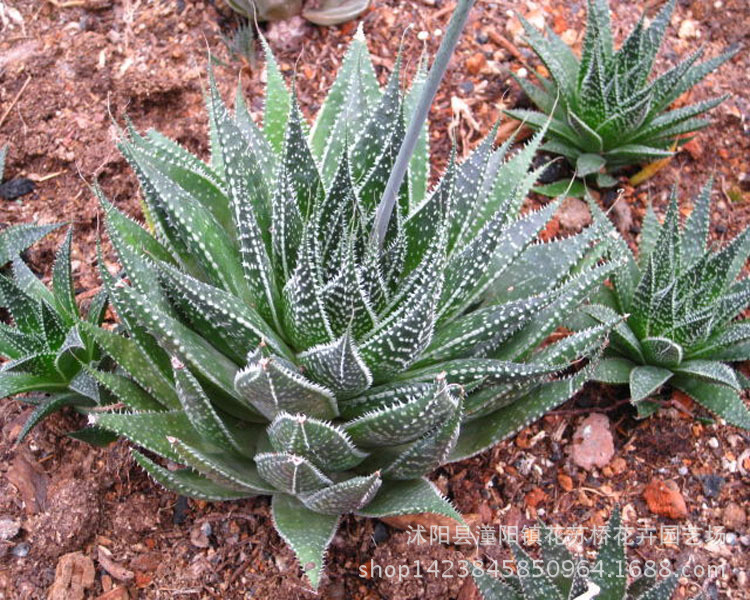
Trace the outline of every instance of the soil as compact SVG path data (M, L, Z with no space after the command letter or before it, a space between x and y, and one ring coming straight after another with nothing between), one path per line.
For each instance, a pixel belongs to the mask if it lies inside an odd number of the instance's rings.
M237 24L222 2L116 0L4 1L22 17L22 23L9 20L0 37L0 144L11 143L4 179L26 177L36 182L36 190L13 201L0 200L0 223L69 221L75 228L74 272L82 301L98 286L95 246L99 231L99 210L88 186L97 180L110 200L134 217L140 214L136 181L116 148L117 132L126 113L138 129L156 128L205 158L208 148L202 93L208 50L213 54L218 85L228 99L239 79L254 112L261 111L262 61L232 55L223 41ZM272 529L267 498L214 504L182 499L156 486L135 466L123 442L99 450L62 435L83 425L79 415L65 413L49 419L18 447L13 442L29 411L17 402L0 403L0 520L19 532L0 539L0 599L46 598L55 578L89 572L75 564L97 564L93 583L84 575L79 586L89 598L312 598L292 554ZM630 546L630 557L681 564L691 556L698 565L724 567L720 575L681 578L677 598L688 597L703 589L709 598L749 598L750 538L745 516L750 506L750 485L740 471L750 445L750 434L717 424L705 425L671 406L645 422L636 421L620 390L591 385L568 403L511 439L472 459L436 470L430 477L474 525L532 525L538 517L553 525L592 527L605 524L615 504L621 504L626 524L646 531L664 526L725 527L726 537L718 543ZM527 103L509 74L541 68L520 39L516 10L535 22L543 17L563 38L580 47L586 2L554 0L517 2L480 0L432 110L432 150L435 168L445 164L453 139L462 155L470 150L506 108ZM684 104L727 92L731 96L711 114L714 122L651 179L634 189L622 178L623 195L615 210L631 243L635 241L648 200L662 213L671 186L677 182L682 198L691 198L711 175L714 179L713 238L722 243L750 224L750 57L743 51L687 95ZM375 576L366 564L382 566L509 557L500 546L415 545L406 533L377 521L346 517L330 548L328 573L318 596L333 599L477 599L473 584L457 577L392 578ZM300 101L307 115L314 113L332 79L355 25L323 29L293 22L269 27L267 34L288 76L296 69ZM750 13L745 0L680 0L657 69L665 69L700 43L708 56L750 40ZM453 7L449 0L375 1L363 20L380 78L384 82L407 24L415 26L403 39L412 70L422 45L415 32L427 31L427 48L434 51ZM608 466L588 472L573 465L568 452L576 425L594 410L609 415L616 453ZM674 481L687 506L687 517L678 522L652 514L640 494L653 478ZM46 279L63 231L58 231L27 251L30 265ZM617 39L631 29L645 3L652 12L656 2L612 1ZM548 227L548 237L578 226L569 214ZM106 260L114 262L114 255L105 244ZM77 551L82 553L59 563L62 556Z

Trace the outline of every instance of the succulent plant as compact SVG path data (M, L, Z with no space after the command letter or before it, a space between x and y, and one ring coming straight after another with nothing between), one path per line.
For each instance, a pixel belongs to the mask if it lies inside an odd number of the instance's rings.
M304 0L228 0L229 5L236 11L251 19L256 19L260 21L269 21L284 20L298 15L315 24L325 26L330 26L350 21L366 11L370 4L370 0L314 0L305 2Z
M139 177L154 236L99 196L107 216L107 231L128 279L116 279L104 267L101 273L127 337L90 326L85 328L130 377L117 377L108 388L127 408L125 412L92 414L91 422L185 468L170 471L138 451L135 460L158 481L181 494L215 501L271 494L275 527L294 550L314 587L319 583L325 550L343 513L377 516L429 512L461 518L423 475L441 464L475 454L516 431L571 396L584 383L590 367L552 377L601 347L609 322L538 347L611 273L614 264L600 261L597 230L545 244L534 243L559 202L519 217L522 201L539 172L527 172L542 135L510 158L510 143L494 148L494 130L462 164L454 156L439 183L430 191L427 131L414 115L427 85L423 67L403 95L400 57L384 90L379 85L360 29L310 131L267 46L267 86L262 130L254 124L239 89L232 116L210 78L208 89L211 159L208 165L155 131L140 136L132 127L119 146ZM378 222L390 178L409 123L416 147L380 243Z
M626 561L625 536L621 535L621 520L619 508L615 508L608 524L601 547L592 565L584 557L572 555L552 529L541 524L540 530L541 559L535 562L517 543L510 543L517 572L513 573L504 573L505 579L498 579L487 571L475 570L472 574L483 600L556 600L597 598L611 600L670 600L677 586L678 579L674 572L659 581L649 573L628 584L629 567Z
M546 36L522 18L528 42L549 71L550 78L538 77L541 86L536 86L524 79L516 79L539 111L511 110L506 113L539 130L551 117L543 150L565 157L576 170L577 175L601 187L610 187L617 181L610 174L626 166L671 156L675 143L682 144L690 140L684 136L710 124L699 116L724 101L725 95L672 110L668 108L677 98L735 54L734 50L700 63L703 49L697 49L682 62L655 79L648 81L676 1L670 0L647 27L644 15L619 49L614 51L608 0L589 0L587 23L581 59L548 27ZM560 185L550 184L550 190L560 189Z
M20 442L34 426L47 416L66 406L84 407L95 406L100 400L97 382L87 373L86 368L99 360L99 352L90 336L81 330L81 323L100 325L106 308L106 293L102 292L93 299L87 318L82 319L75 299L70 266L71 233L70 229L54 261L51 290L47 288L17 255L18 249L59 226L18 226L12 230L3 232L1 247L10 252L1 258L12 258L13 277L0 275L0 303L12 316L13 326L0 322L0 356L6 360L0 368L0 398L33 392L38 394L23 399L36 406L19 435Z
M644 219L637 261L622 239L613 231L616 255L627 257L626 265L612 276L611 286L602 289L591 305L583 309L590 319L586 324L609 321L614 314L626 315L626 320L614 327L604 359L596 366L594 378L607 383L629 384L631 397L642 415L651 414L657 405L647 399L666 384L684 392L699 404L732 424L746 429L750 428L750 414L741 396L741 390L747 386L747 379L729 363L750 359L750 322L736 319L750 304L750 278L738 279L750 252L750 228L744 231L721 249L708 245L711 182L708 182L698 196L684 228L680 229L677 193L674 188L664 221L661 225L650 205ZM606 217L600 214L596 220L605 221Z

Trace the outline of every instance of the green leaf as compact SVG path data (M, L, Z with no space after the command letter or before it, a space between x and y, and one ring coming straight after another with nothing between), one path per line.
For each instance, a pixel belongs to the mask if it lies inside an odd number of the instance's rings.
M408 174L409 192L409 207L414 208L421 204L427 193L430 174L429 169L430 165L429 130L427 123L425 123L410 161ZM419 97L423 91L426 82L428 57L425 50L419 62L410 90L404 100L404 120L409 123L414 114Z
M306 458L320 468L335 471L342 471L351 469L360 463L365 457L366 453L357 448L343 429L330 423L300 414L292 415L281 411L275 418L267 430L270 443L277 452L293 454Z
M567 179L562 179L549 184L535 186L532 188L534 192L550 197L557 197L562 196L579 198L584 196L586 192L585 184L581 181L576 179L572 181Z
M187 318L193 327L206 338L212 340L216 346L230 356L236 356L243 360L248 351L256 347L262 340L275 351L287 357L292 357L292 352L258 313L236 296L221 289L193 278L186 274L163 263L155 263L172 300Z
M661 367L674 368L680 365L683 358L684 352L681 346L675 342L667 338L659 337L649 337L641 340L641 345L644 357L648 363Z
M260 476L279 490L295 495L318 490L331 485L332 481L319 469L305 458L291 454L283 453L263 452L255 455L254 459Z
M544 571L540 572L534 569L518 569L518 577L523 593L524 600L564 600L557 587L547 574ZM521 563L527 565L533 564L531 557L515 542L510 542L510 546L513 557L516 564Z
M560 57L538 30L525 19L519 15L522 24L525 32L527 41L532 48L542 61L549 71L557 86L566 91L572 91L576 82L569 80L569 73L560 61Z
M111 431L126 438L136 445L169 459L178 464L182 462L180 454L176 451L171 442L171 438L182 440L199 446L201 441L183 411L176 411L125 413L89 413L89 424Z
M91 427L86 427L76 431L67 433L66 436L93 446L105 448L119 439L117 435L99 428Z
M50 381L48 378L28 373L0 372L0 397L9 397L17 394L34 391L55 392L64 392L68 387L66 382L54 381Z
M63 225L61 224L37 225L29 224L21 224L8 227L0 233L0 266L4 266L25 250L42 238ZM0 160L0 179L2 176L2 160ZM7 146L2 149L3 151L7 150ZM4 154L2 156L4 160Z
M728 423L744 429L750 429L750 413L741 396L735 391L724 385L708 382L690 375L680 374L672 379L670 384L688 395L711 412L725 419Z
M174 378L179 399L183 409L191 424L203 440L212 444L225 451L230 452L236 451L240 453L248 451L232 434L227 425L217 412L206 394L193 374L181 364L174 364Z
M133 449L133 456L137 463L157 482L166 488L179 494L207 501L221 501L241 499L253 495L234 490L228 489L188 469L180 469L172 471L158 465Z
M453 414L459 405L460 399L458 386L448 385L444 377L438 379L434 387L425 393L411 398L408 402L394 404L369 412L345 425L344 429L356 445L365 447L401 444L411 441L421 436Z
M338 515L355 511L365 506L377 493L382 483L378 472L368 476L354 477L309 494L302 495L301 500L306 507L318 513L330 515Z
M597 554L597 562L591 570L591 581L600 587L600 591L597 597L603 600L622 600L625 596L627 584L627 575L625 546L622 540L620 510L616 506L610 518L604 540Z
M650 396L664 384L671 379L673 375L672 371L664 368L653 366L637 366L630 371L629 383L630 383L631 402L636 403Z
M96 341L108 355L112 357L140 386L165 406L171 408L180 408L180 403L171 381L145 353L134 339L125 337L104 329L82 322L79 326Z
M231 490L250 496L254 496L272 493L276 491L263 480L249 458L218 449L201 439L202 447L193 446L179 439L170 437L169 441L181 459L181 462L192 468L215 483Z
M597 366L593 374L592 378L597 381L612 384L628 384L630 381L630 374L632 370L637 365L628 359L612 357L603 359Z
M726 385L739 391L741 387L734 369L729 366L717 361L696 359L692 360L684 361L679 367L674 369L674 373L689 375L713 383Z
M590 373L585 369L572 376L540 385L510 404L481 419L474 420L464 424L456 446L449 458L451 462L472 456L484 450L519 431L543 415L569 399L579 390L590 377Z
M25 423L15 442L16 444L20 444L26 437L31 430L48 416L63 409L66 406L93 406L93 402L76 394L57 394L44 399L36 407Z
M89 365L83 365L83 369L101 385L105 388L121 402L134 411L158 411L169 407L162 404L131 379L121 374L96 369Z
M323 572L326 551L338 528L339 516L321 514L308 509L298 500L289 496L277 494L273 496L272 513L274 525L282 538L293 550L302 569L314 590L318 589Z
M472 571L472 576L482 599L485 600L524 600L522 595L509 585L502 581L488 574L484 571L480 571L475 568Z
M250 114L244 98L240 78L238 82L235 98L235 121L238 129L248 143L263 174L266 185L269 189L273 186L276 167L276 156L269 142L253 120Z
M55 300L52 293L29 267L23 261L20 257L16 256L12 262L12 270L15 283L23 292L39 301L45 300L49 305L55 305Z
M213 214L217 221L230 230L232 226L228 200L223 189L223 184L217 172L215 172L201 160L167 137L151 129L144 138L133 136L133 141L144 152L140 153L141 158L146 160L155 168L187 192ZM216 135L214 119L210 118L212 129L212 135ZM212 153L217 149L212 144ZM214 160L219 157L211 156Z
M272 51L263 34L258 34L265 54L265 72L266 84L265 103L263 123L263 133L277 154L281 153L286 124L291 105L291 97Z
M584 177L598 172L603 168L607 161L599 154L582 154L577 157L576 166L576 172L579 177Z
M293 413L300 412L316 418L328 419L336 417L338 413L335 396L330 390L309 380L299 372L292 363L280 357L272 355L262 347L248 357L248 365L236 374L234 385L238 393L251 405L267 418L272 419L281 411Z
M39 334L43 333L40 304L33 298L23 291L7 277L0 275L0 302L10 313L17 328L22 332L26 334Z
M372 376L371 372L363 360L351 336L347 333L336 340L327 344L318 345L298 355L297 359L308 371L310 378L331 389L338 393L354 395L369 388L372 383Z
M178 320L166 315L147 303L145 299L137 296L132 289L125 286L116 289L116 293L127 300L128 306L137 314L138 319L161 344L164 348L178 357L180 361L191 366L198 373L232 397L239 397L234 388L234 379L239 369L234 363L218 351L204 338ZM135 378L134 371L128 370Z
M455 520L459 525L464 523L461 516L447 499L443 497L435 485L426 479L421 478L404 481L384 481L374 499L365 507L356 513L361 516L378 518L392 516L428 513L446 516Z
M463 413L459 404L450 416L432 430L413 443L401 453L382 471L383 477L390 479L407 480L417 478L445 463L456 443L460 432Z

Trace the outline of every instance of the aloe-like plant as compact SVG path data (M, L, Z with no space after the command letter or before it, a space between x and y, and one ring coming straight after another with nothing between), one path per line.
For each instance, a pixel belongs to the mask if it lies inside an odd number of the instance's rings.
M36 393L23 399L36 406L19 435L18 441L22 440L34 426L47 416L67 406L82 408L96 405L100 401L98 384L86 369L100 360L99 351L90 336L81 329L81 324L100 325L106 309L106 293L102 292L93 300L86 319L82 319L75 298L70 266L71 233L70 229L54 261L51 290L43 284L17 254L19 248L55 229L60 225L36 226L21 225L0 235L0 249L9 251L1 257L12 260L12 277L0 274L0 305L9 311L14 325L0 323L0 355L5 361L0 368L0 398L19 394Z
M511 110L506 113L539 131L551 117L543 149L566 158L575 169L578 176L600 187L609 187L617 183L612 174L623 167L671 156L675 145L690 141L685 135L707 126L709 122L699 116L724 101L725 95L672 110L668 107L681 95L735 54L736 49L701 63L702 48L697 49L682 62L649 82L649 78L676 2L670 0L647 27L644 15L619 49L614 49L608 0L589 0L587 22L581 59L548 27L546 37L523 18L527 41L549 71L549 78L539 76L540 87L524 79L516 79L538 110ZM546 188L553 191L568 184L560 182Z
M409 91L403 95L400 57L384 90L378 85L361 29L345 56L335 81L310 131L267 46L267 86L262 130L254 122L239 91L232 116L210 78L208 89L211 159L208 165L156 132L124 134L120 147L139 178L153 234L117 211L100 193L109 236L128 279L117 279L102 267L102 278L128 337L90 326L84 328L129 376L110 377L109 390L128 410L92 414L91 422L185 468L170 471L138 451L135 460L164 486L193 497L217 501L271 494L274 524L296 554L312 585L319 585L326 548L343 513L377 516L430 512L461 518L424 475L440 464L475 454L516 431L571 396L585 382L589 367L554 378L580 357L597 351L611 323L599 324L539 349L539 345L613 272L613 263L600 261L597 229L546 244L534 243L560 201L519 217L522 202L539 172L527 172L542 135L509 159L510 143L494 148L494 129L464 163L452 159L440 182L430 191L428 138L423 122L448 57L440 52L429 76L421 66ZM443 43L454 44L471 3L464 0L456 11Z
M330 26L350 21L366 11L370 4L370 0L310 0L306 2L302 0L228 0L230 7L250 19L256 19L260 21L271 21L284 20L298 15L315 24L325 26Z
M490 572L477 569L471 572L483 600L566 600L600 598L610 600L670 600L677 586L678 578L673 572L659 581L650 571L628 584L629 567L625 549L626 536L622 535L620 508L615 508L603 537L603 541L595 560L590 564L584 557L571 554L552 529L540 524L541 559L535 561L516 543L510 542L517 572L503 572L504 578L500 579Z
M676 187L673 191L664 221L661 225L650 205L643 223L637 260L623 240L612 230L616 254L627 258L626 265L612 276L611 286L602 289L593 303L583 310L596 322L607 322L617 313L627 317L613 330L605 358L596 367L594 378L608 383L629 385L631 398L643 416L649 414L658 406L647 399L666 384L684 392L705 408L739 427L750 429L750 415L740 391L747 386L747 379L731 366L732 362L748 360L750 356L750 322L736 319L750 304L750 278L738 278L750 253L750 228L744 231L721 249L708 244L711 182L707 182L694 203L694 207L682 230L680 226ZM607 221L600 213L596 220Z

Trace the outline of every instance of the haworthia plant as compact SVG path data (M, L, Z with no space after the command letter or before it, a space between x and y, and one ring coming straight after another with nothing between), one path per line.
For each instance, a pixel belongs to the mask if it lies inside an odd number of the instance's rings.
M620 511L617 507L613 512L596 559L591 564L583 557L572 554L553 530L541 524L540 529L541 558L535 561L517 543L511 543L511 549L516 567L516 573L504 572L505 578L496 577L494 566L487 570L474 569L472 574L482 600L579 600L596 598L610 600L670 600L677 586L678 577L673 573L660 580L646 574L628 584L629 567L626 561L625 542L626 536L622 535Z
M346 53L336 79L310 130L267 45L267 86L263 129L252 120L240 93L232 115L210 79L208 90L211 160L208 165L158 133L128 132L120 147L140 179L153 236L102 199L109 235L128 279L117 279L102 268L102 278L128 337L87 328L130 378L108 388L129 410L91 415L93 423L185 468L174 471L139 453L136 460L158 481L179 493L213 501L272 494L274 524L296 553L312 586L320 582L326 548L343 513L377 516L430 512L461 519L451 505L423 476L441 464L480 452L569 398L585 382L589 369L567 371L580 357L596 355L612 322L598 324L538 350L540 345L613 271L612 263L599 261L598 229L542 245L537 238L559 203L520 216L522 201L539 173L528 171L542 134L515 155L493 145L494 129L463 164L453 159L437 185L429 189L426 139L421 136L398 195L382 246L373 235L376 211L403 140L418 89L403 92L400 57L384 89L379 87L361 29ZM422 68L415 85L424 81Z
M588 0L588 15L581 59L548 27L545 36L522 18L527 41L549 71L549 78L539 76L540 87L520 78L516 79L538 110L512 110L507 113L537 130L547 127L543 150L565 157L580 177L599 187L609 187L617 183L612 173L627 166L672 156L675 143L684 144L691 138L685 136L710 124L699 116L723 101L727 96L713 98L671 110L670 105L685 92L735 54L733 50L700 63L703 48L696 49L682 62L655 79L648 80L675 6L675 0L669 0L648 25L644 14L618 50L614 49L608 0ZM559 182L548 186L551 192L567 185Z
M67 406L82 408L93 406L101 401L98 383L86 370L100 361L100 352L93 340L81 327L85 323L95 327L101 323L106 307L106 293L101 293L92 301L87 317L82 316L76 303L70 267L71 231L70 229L54 261L51 290L44 285L18 255L20 250L60 225L34 226L20 225L0 233L0 250L3 260L12 260L12 276L0 274L0 306L7 309L12 319L12 325L0 323L0 355L5 361L0 368L0 398L32 393L23 400L36 406L19 435L18 441L22 440L34 426L47 416Z
M651 414L657 405L649 400L662 386L667 385L682 391L708 410L736 426L750 430L750 413L743 400L743 390L748 386L746 377L732 367L732 363L750 359L750 322L738 318L750 304L750 278L739 278L750 252L750 228L722 247L709 243L711 182L707 182L695 201L693 211L681 228L676 187L672 193L665 220L661 225L650 205L643 223L638 256L633 256L625 243L612 231L616 254L627 258L625 265L612 277L612 286L603 288L584 312L589 316L584 325L609 322L616 313L627 317L612 331L611 341L604 358L596 367L594 377L603 382L629 385L631 398L643 415ZM606 222L607 218L598 213L597 221Z

